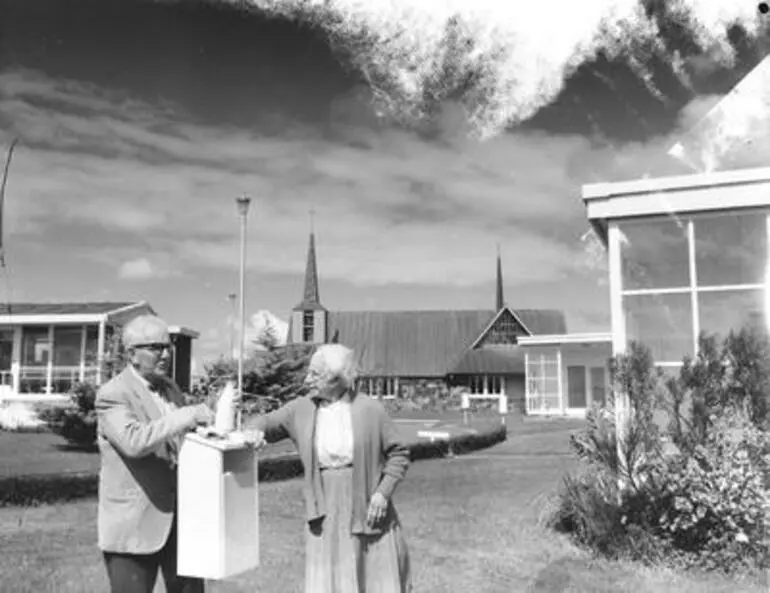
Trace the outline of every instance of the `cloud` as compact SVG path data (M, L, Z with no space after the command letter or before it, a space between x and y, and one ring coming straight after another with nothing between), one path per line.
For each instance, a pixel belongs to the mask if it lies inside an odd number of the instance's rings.
M655 8L635 0L562 1L529 3L525 10L520 3L490 0L331 0L322 3L303 0L253 0L254 4L271 13L307 20L326 30L333 42L368 81L377 99L380 113L404 123L429 119L436 105L455 94L461 96L470 129L483 138L495 137L506 128L526 120L558 97L568 76L600 53L611 59L622 55L651 95L666 100L655 81L652 57L674 63L674 71L685 86L690 86L688 68L682 52L674 51L664 41L663 31L685 30L691 44L709 57L706 61L695 52L694 70L704 70L706 64L732 65L736 54L728 36L730 28L737 23L752 37L765 26L754 2L727 3L722 0L673 0Z
M154 277L158 274L148 259L143 258L136 259L124 262L120 267L118 271L118 277L122 279L131 280L146 280Z
M153 106L92 85L50 78L30 70L10 70L0 74L0 143L17 134L21 136L6 202L9 240L35 242L43 232L82 256L106 263L146 259L157 274L182 273L204 267L234 270L239 266L239 224L234 199L245 192L252 196L247 261L249 274L300 274L304 271L309 209L314 205L321 278L381 286L395 283L468 286L488 282L488 265L499 241L515 259L507 264L506 279L511 284L557 281L579 270L600 279L600 269L587 265L581 237L587 227L580 195L580 184L683 170L666 152L681 130L641 143L620 145L600 144L579 135L555 135L518 129L481 142L465 135L462 105L448 101L436 135L429 138L387 126L376 128L367 122L366 89L358 88L339 100L357 109L339 109L342 124L332 129L292 122L281 136L263 134L257 129L227 129L183 120L168 105Z
M692 115L699 115L690 128L668 152L685 162L696 171L707 172L718 170L766 166L770 141L770 60L764 60L726 95L717 101L710 97L696 104L691 111Z
M245 326L245 350L246 354L265 349L257 343L269 328L274 332L277 345L286 345L288 337L288 322L266 310L261 310L247 318ZM232 356L236 357L238 353L238 337L240 330L238 318L228 315L225 322L228 338L233 340ZM229 343L225 350L229 350ZM221 335L217 330L217 336Z
M269 331L273 332L274 337L277 345L286 345L288 337L288 322L284 321L269 311L265 310L261 310L250 317L250 325L247 332L247 341L250 343L257 341Z

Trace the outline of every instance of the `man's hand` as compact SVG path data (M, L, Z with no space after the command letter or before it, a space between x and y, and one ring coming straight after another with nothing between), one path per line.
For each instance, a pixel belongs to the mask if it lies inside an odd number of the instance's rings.
M371 527L376 525L385 518L388 507L388 502L384 495L379 492L375 492L372 496L370 502L367 515L367 524Z

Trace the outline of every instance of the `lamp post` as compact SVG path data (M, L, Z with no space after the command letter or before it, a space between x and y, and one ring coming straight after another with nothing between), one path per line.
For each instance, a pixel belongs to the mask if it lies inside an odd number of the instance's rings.
M231 311L231 321L229 330L230 344L229 353L229 357L234 357L235 337L235 332L237 315L236 310L236 300L237 294L233 292L228 294L228 300L230 301Z
M241 221L240 271L240 317L239 321L240 329L238 355L238 398L243 397L243 364L245 345L245 281L247 230L247 216L251 199L245 195L236 199L237 206ZM239 408L238 419L238 426L240 427L241 420Z

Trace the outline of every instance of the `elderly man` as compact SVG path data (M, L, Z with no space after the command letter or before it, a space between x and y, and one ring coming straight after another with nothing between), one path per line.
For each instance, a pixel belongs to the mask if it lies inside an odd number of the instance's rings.
M180 390L167 376L171 344L167 325L156 316L140 316L129 322L123 329L122 338L127 354L127 367L99 390L95 403L98 419L98 442L101 454L98 512L98 544L104 556L112 593L152 593L160 567L169 593L203 593L204 581L177 576L176 567L176 458L184 434L200 425L213 424L214 414L205 404L185 406Z

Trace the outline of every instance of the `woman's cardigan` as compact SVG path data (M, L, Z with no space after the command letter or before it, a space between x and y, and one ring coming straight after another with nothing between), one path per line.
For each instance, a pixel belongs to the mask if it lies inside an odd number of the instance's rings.
M383 530L384 525L369 526L366 521L369 502L374 492L380 492L389 503L397 484L404 478L410 463L410 451L399 435L395 425L382 405L365 394L358 394L352 399L351 408L354 448L353 453L352 534L380 534ZM304 468L304 494L306 505L306 515L309 522L323 518L326 513L322 484L315 448L315 433L317 405L309 396L302 396L274 411L258 418L255 428L264 432L265 440L270 443L289 438L295 444Z

